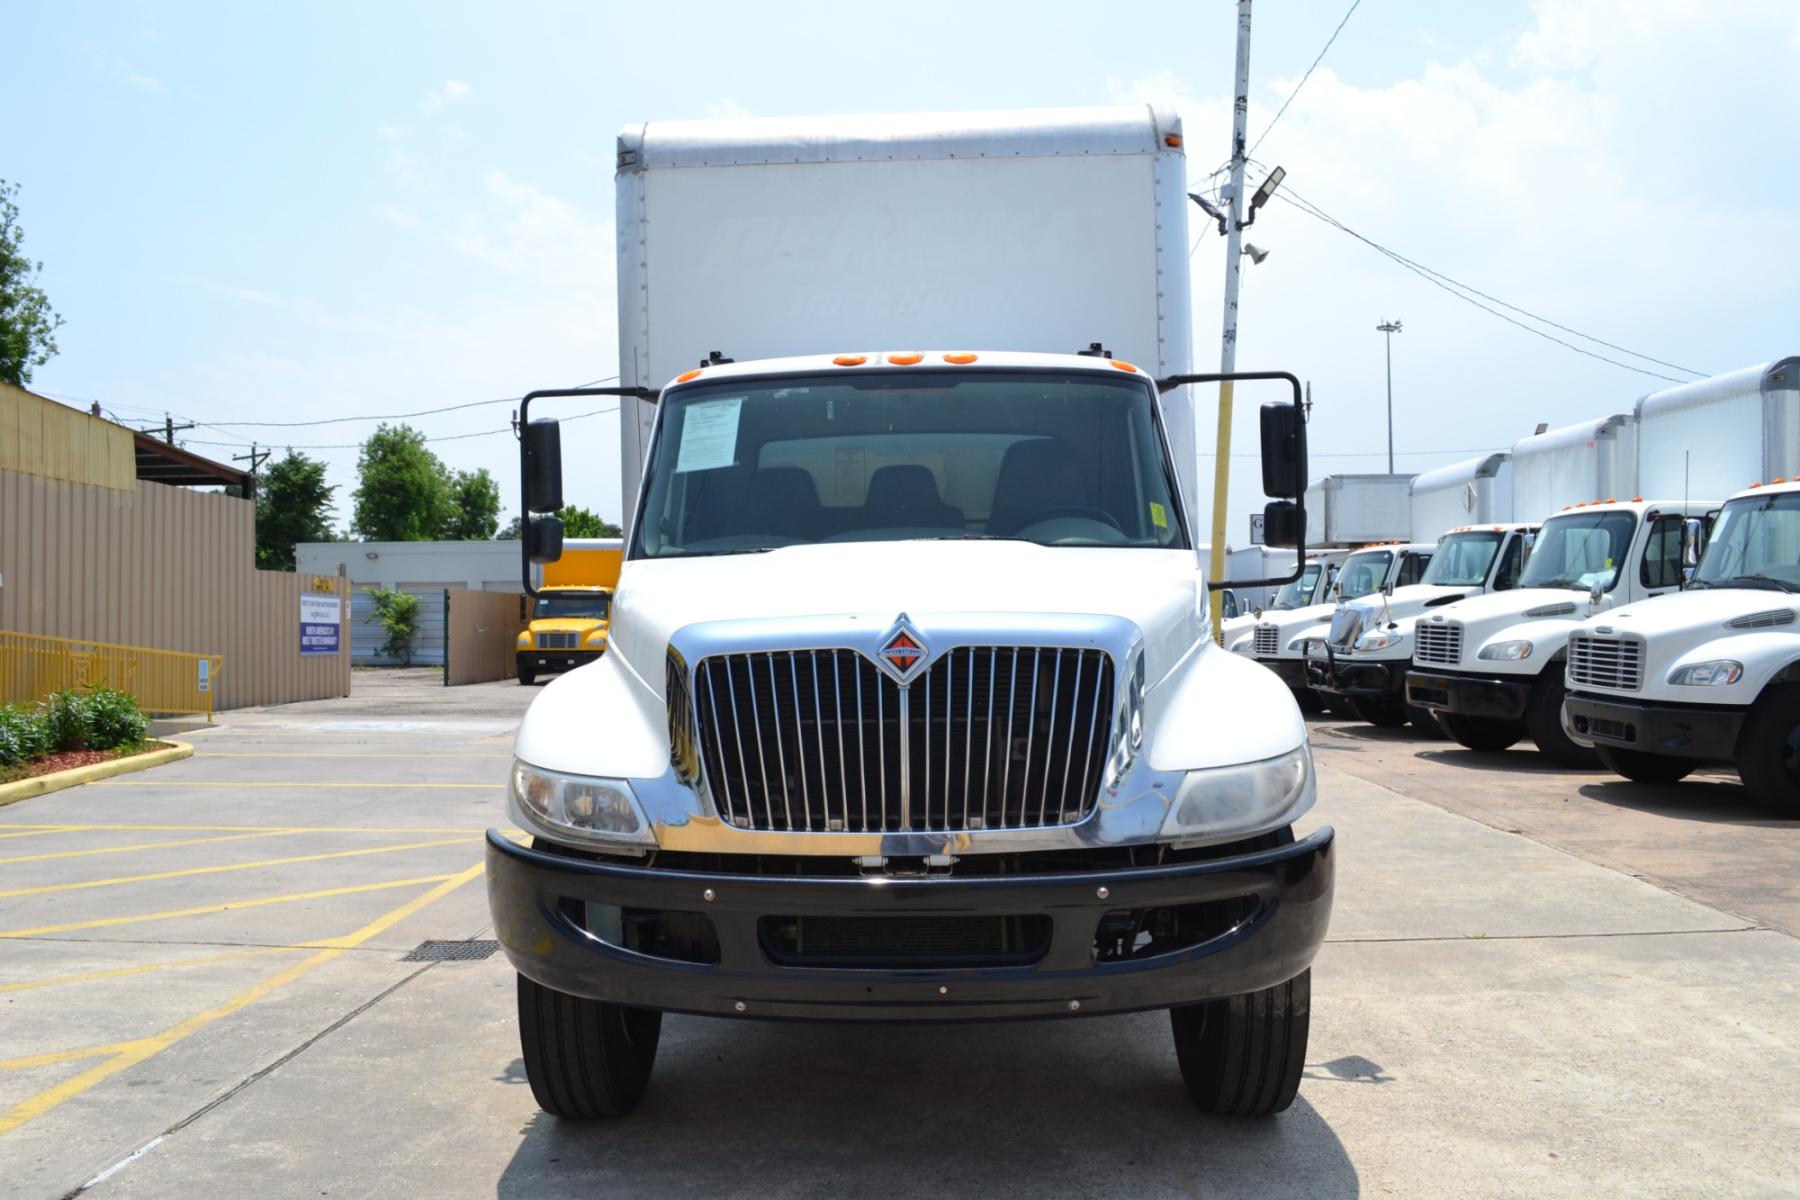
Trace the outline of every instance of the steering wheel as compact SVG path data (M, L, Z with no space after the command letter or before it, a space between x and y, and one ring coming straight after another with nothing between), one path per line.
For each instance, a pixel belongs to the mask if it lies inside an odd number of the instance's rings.
M1112 515L1101 508L1077 505L1052 507L1032 513L1027 521L1022 524L1019 528L1028 528L1061 517L1083 517L1102 523L1123 535L1124 531Z

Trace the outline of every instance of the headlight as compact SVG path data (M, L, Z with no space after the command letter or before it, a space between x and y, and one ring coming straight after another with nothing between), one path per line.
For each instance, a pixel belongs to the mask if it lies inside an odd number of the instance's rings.
M552 837L569 836L588 842L655 847L656 841L628 783L622 780L568 775L543 770L515 759L511 777L512 800L523 823Z
M1360 651L1373 651L1386 649L1399 644L1403 641L1406 635L1398 632L1373 632L1362 636L1356 643L1356 649Z
M528 630L518 633L516 640L516 646L519 648L530 648L532 641L532 635Z
M1301 654L1305 654L1308 643L1317 639L1307 636L1301 636L1290 641L1287 646L1288 651Z
M1495 643L1485 646L1479 651L1478 658L1485 660L1514 661L1530 658L1534 645L1528 640L1513 640Z
M587 634L585 639L587 646L595 648L604 648L607 641L607 632L602 629L597 629Z
M1304 743L1284 755L1251 763L1187 772L1162 826L1161 839L1183 842L1234 840L1286 826L1312 806L1314 794L1310 748Z
M1743 669L1742 663L1731 660L1715 660L1679 667L1670 673L1666 682L1672 685L1705 686L1724 686L1735 684L1742 677Z

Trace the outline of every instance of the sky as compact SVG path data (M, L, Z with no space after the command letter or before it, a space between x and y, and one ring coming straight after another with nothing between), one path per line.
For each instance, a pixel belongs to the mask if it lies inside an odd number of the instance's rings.
M331 5L37 4L9 11L0 176L19 184L26 247L65 326L32 389L137 424L175 414L189 449L221 459L289 444L328 462L341 525L350 515L357 445L382 415L498 400L413 421L451 468L489 467L512 516L517 486L508 397L616 374L612 169L616 131L643 120L1159 102L1180 109L1196 188L1228 157L1235 20L1229 0L1134 4L1123 10L1057 3ZM1270 256L1243 271L1238 368L1291 370L1313 386L1312 474L1385 470L1384 318L1404 321L1392 345L1395 468L1413 473L1507 446L1534 428L1626 411L1645 392L1800 351L1800 75L1785 68L1800 48L1800 5L1784 0L1547 0L1446 5L1436 0L1362 0L1300 92L1294 89L1349 8L1349 0L1259 0L1252 23L1250 141L1293 99L1254 151L1253 183L1277 163L1288 171L1283 191L1406 259L1487 293L1489 307L1529 325L1520 309L1623 350L1539 324L1534 328L1635 369L1580 354L1482 311L1290 202L1270 203L1247 236ZM617 519L618 425L605 415L565 428L568 499ZM1191 256L1197 370L1217 364L1225 242L1207 233ZM1236 422L1229 531L1236 544L1259 506L1254 420ZM1213 410L1197 417L1210 452Z

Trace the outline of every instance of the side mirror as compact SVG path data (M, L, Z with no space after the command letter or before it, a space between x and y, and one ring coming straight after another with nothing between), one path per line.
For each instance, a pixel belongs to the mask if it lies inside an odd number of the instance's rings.
M1263 527L1264 545L1270 548L1299 548L1303 519L1299 507L1290 500L1276 500L1265 505Z
M1391 597L1394 590L1394 581L1390 578L1383 582L1380 589L1380 593L1385 597Z
M1595 580L1589 585L1588 594L1590 605L1596 608L1604 601L1605 588L1601 580Z
M1702 521L1696 518L1689 518L1682 521L1680 548L1681 566L1689 569L1698 567L1704 542L1704 526Z
M530 513L550 513L559 511L563 506L560 424L551 418L529 421L524 427L521 441L524 508Z
M553 516L536 516L526 523L523 532L526 556L529 562L536 565L541 565L559 560L562 556L564 531L561 518Z
M1275 498L1293 500L1301 497L1307 476L1304 424L1298 404L1268 403L1260 408L1261 459L1264 495ZM1270 541L1265 525L1265 544L1286 546L1294 543Z

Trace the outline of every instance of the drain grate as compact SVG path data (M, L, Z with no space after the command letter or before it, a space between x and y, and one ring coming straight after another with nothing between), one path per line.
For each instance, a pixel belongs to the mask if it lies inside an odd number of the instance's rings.
M427 940L406 954L402 961L413 962L460 961L486 959L498 950L500 944L494 940L467 940L463 941Z

